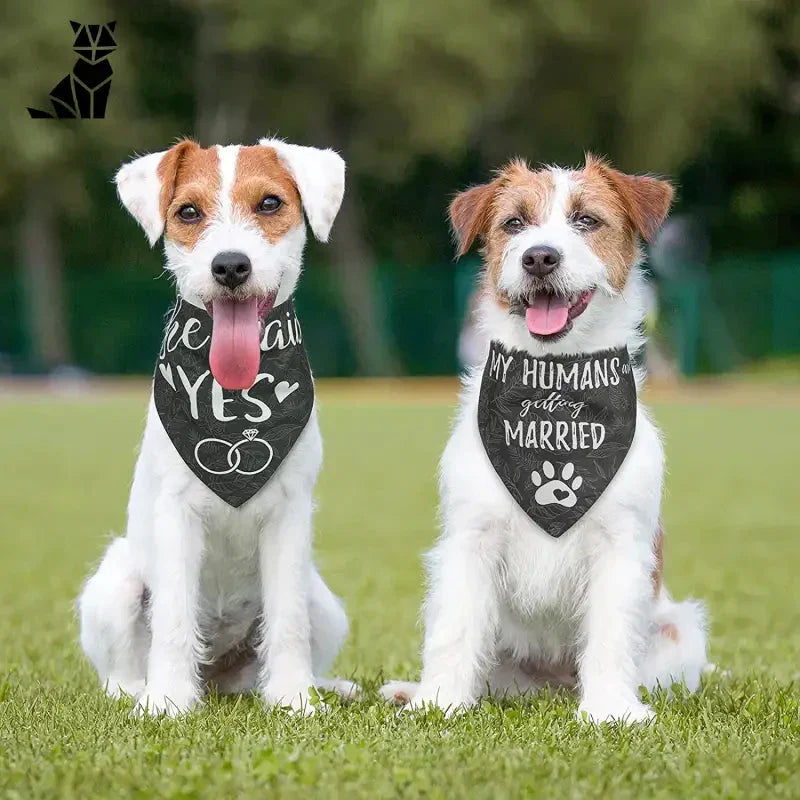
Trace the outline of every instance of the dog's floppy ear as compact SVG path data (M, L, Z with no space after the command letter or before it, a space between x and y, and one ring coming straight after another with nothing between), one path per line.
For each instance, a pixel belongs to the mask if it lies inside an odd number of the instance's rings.
M449 206L449 217L456 243L456 257L459 258L468 252L474 241L478 236L484 233L488 224L489 211L496 187L495 182L474 186L456 195Z
M274 148L280 160L292 176L297 186L308 222L316 238L322 242L327 242L332 225L341 205L345 187L345 161L333 150L290 144L278 139L265 138L259 141L260 145Z
M647 176L635 176L617 173L615 177L621 194L630 212L631 218L637 231L646 242L650 242L662 225L669 211L674 195L674 189L668 181Z
M194 141L184 140L168 150L139 157L121 167L116 174L115 180L119 197L126 208L142 227L146 234L150 245L154 246L164 231L167 210L173 196L178 167L187 150L199 147Z
M586 154L586 169L597 169L614 187L626 210L637 233L647 242L650 242L663 223L669 211L674 195L674 189L668 181L650 176L630 175L614 169L602 159L590 154Z

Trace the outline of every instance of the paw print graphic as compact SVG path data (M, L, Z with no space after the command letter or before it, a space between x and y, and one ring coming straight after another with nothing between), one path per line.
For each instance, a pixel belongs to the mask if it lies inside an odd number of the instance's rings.
M571 462L566 463L561 471L560 479L556 477L555 468L551 462L545 461L542 466L545 481L537 470L532 471L531 477L533 484L538 487L533 498L540 505L549 505L554 503L567 508L573 507L577 502L576 492L581 486L584 480L579 476L573 478L574 466Z

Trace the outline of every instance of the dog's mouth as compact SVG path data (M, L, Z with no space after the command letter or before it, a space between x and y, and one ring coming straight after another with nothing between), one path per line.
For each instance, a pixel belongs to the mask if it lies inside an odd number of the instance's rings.
M266 295L241 298L230 296L220 297L206 303L206 308L212 319L212 336L209 360L211 371L215 379L224 389L241 390L252 387L258 375L261 352L260 347L264 332L265 317L273 308L277 292L272 292Z
M594 294L594 288L585 291L568 294L557 293L548 290L535 292L514 304L513 310L525 316L526 324L531 335L543 341L555 341L568 333L572 326L574 320L586 310Z

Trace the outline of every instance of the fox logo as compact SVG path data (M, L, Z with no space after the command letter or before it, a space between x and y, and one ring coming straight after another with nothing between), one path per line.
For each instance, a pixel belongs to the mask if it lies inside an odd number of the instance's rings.
M54 113L28 108L30 118L89 119L104 119L111 86L112 69L107 57L118 47L114 37L115 21L104 24L86 24L70 21L75 37L73 48L78 56L71 73L62 79L49 94Z

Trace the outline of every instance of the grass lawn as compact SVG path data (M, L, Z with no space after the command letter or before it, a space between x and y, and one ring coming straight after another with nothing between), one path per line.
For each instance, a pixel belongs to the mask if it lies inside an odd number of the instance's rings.
M374 690L384 678L418 676L421 632L416 622L423 584L419 557L435 537L435 471L453 410L448 399L425 395L413 402L323 389L321 415L327 462L318 488L317 553L323 575L346 601L353 629L335 672L361 680L368 690L360 702L308 720L265 711L254 697L211 699L199 713L177 721L130 718L130 703L106 700L79 650L72 603L88 570L101 553L110 529L120 532L146 397L139 389L92 399L0 399L0 509L0 798L182 797L472 797L800 797L800 588L798 581L800 391L795 404L748 396L741 400L717 394L657 403L654 412L666 432L670 471L665 502L667 579L674 594L705 597L712 616L711 660L732 671L732 678L712 677L697 697L653 698L659 719L648 728L584 727L574 720L575 699L563 694L483 707L449 721L437 714L397 716L379 702Z

